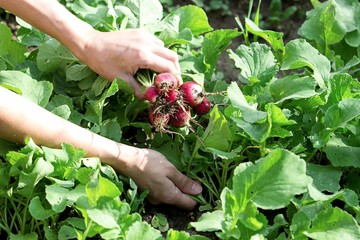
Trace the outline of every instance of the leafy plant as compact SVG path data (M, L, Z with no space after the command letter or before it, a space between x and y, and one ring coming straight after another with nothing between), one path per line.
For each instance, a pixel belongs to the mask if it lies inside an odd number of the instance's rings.
M155 213L152 224L142 221L146 192L139 194L135 183L130 179L116 174L111 167L102 165L98 159L84 157L84 152L64 143L62 149L54 149L38 146L29 139L26 146L22 147L0 140L0 193L1 231L13 238L67 239L71 238L138 239L145 235L150 239L209 239L199 234L212 231L219 239L338 239L346 236L350 239L360 239L359 172L358 156L360 145L359 132L360 110L360 84L358 80L360 45L357 20L360 4L355 0L312 2L314 6L299 31L302 38L284 42L283 33L260 28L260 10L259 6L252 21L252 1L241 32L234 29L214 29L209 25L205 10L193 5L184 6L168 14L164 13L158 0L132 1L63 1L65 5L79 17L101 31L114 31L125 28L144 27L164 41L165 45L178 53L184 81L194 81L202 84L207 93L227 92L225 95L208 95L213 106L210 112L200 117L193 133L186 128L174 129L175 135L156 132L148 120L148 103L133 96L131 88L120 79L109 83L90 70L58 42L24 23L19 31L19 42L12 40L10 30L0 23L0 85L22 95L61 117L104 136L127 144L155 149L161 152L180 170L201 183L204 188L203 194L193 198L199 202L202 216L189 224L197 234L174 230L162 215ZM218 78L217 60L225 50L240 73L237 83ZM243 34L245 41L234 50L226 50L233 40ZM30 54L25 47L34 43L38 48Z
M269 21L272 26L276 26L286 21L295 14L298 9L297 8L295 5L290 6L285 9L283 8L283 4L282 0L271 0L269 8L269 18L266 20Z
M208 1L204 0L192 0L193 3L199 7L203 9L207 12L212 11L221 11L222 15L231 15L230 4L229 0L212 0Z

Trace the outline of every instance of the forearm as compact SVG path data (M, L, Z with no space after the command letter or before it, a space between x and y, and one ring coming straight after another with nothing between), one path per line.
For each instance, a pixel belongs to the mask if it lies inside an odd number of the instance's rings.
M88 33L95 30L87 23L79 19L70 12L56 0L0 0L0 7L3 8L16 15L30 24L61 42L65 46L71 50L77 57L81 58L81 55L86 45L86 37Z
M137 152L135 148L112 141L99 135L95 134L88 130L59 117L18 95L0 86L0 107L1 111L0 118L0 137L13 142L24 143L25 137L31 137L38 145L42 145L50 147L60 147L62 143L69 143L76 147L84 149L88 156L100 157L103 162L111 165L116 169L120 171L125 170L128 164L127 161L132 159Z

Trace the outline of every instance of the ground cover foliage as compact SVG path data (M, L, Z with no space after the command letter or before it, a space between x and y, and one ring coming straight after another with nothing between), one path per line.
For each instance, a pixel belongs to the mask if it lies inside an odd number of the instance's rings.
M60 150L37 145L29 138L25 146L19 146L0 140L0 235L13 239L216 239L360 239L360 212L359 201L360 159L360 86L359 82L360 50L360 2L352 0L311 1L313 9L307 12L306 19L299 29L300 38L285 42L282 33L266 29L260 22L261 11L249 5L249 14L239 24L239 29L214 29L210 24L206 12L197 5L187 5L167 12L159 0L61 1L72 12L101 31L114 31L126 28L142 27L154 33L170 48L178 52L184 81L193 80L203 85L207 92L227 92L223 95L208 96L212 104L211 112L198 118L194 133L187 128L174 129L178 134L157 133L151 126L147 117L148 103L133 96L132 90L120 79L108 83L80 62L61 44L18 19L20 25L15 42L8 26L0 23L0 85L18 93L57 115L111 139L136 146L156 149L165 155L179 170L203 184L204 192L197 199L201 216L189 223L188 229L172 229L163 215L155 213L150 221L143 221L146 192L140 193L132 180L118 174L109 166L103 165L97 158L85 158L85 152L65 143ZM217 66L219 56L225 53L240 73L237 80L229 83ZM237 38L245 40L234 51L227 48Z

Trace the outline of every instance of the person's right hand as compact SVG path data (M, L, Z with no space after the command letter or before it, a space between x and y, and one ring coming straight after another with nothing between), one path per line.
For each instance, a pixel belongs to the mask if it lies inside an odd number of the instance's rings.
M118 170L128 176L132 178L141 190L149 189L148 201L153 204L167 204L174 205L181 208L190 210L194 208L197 203L187 195L197 195L201 193L202 189L201 185L197 182L187 177L176 169L174 165L169 162L162 153L149 149L132 148L132 159L127 159L127 166Z
M139 83L134 79L134 75L139 68L150 69L159 73L166 72L174 74L178 80L180 85L182 82L177 54L173 51L165 47L162 41L147 31L140 29L128 29L115 32L100 32L92 29L89 34L86 35L87 41L85 48L79 52L78 57L93 70L103 77L111 81L118 77L130 84L134 90L137 97L143 98L143 93L141 92Z

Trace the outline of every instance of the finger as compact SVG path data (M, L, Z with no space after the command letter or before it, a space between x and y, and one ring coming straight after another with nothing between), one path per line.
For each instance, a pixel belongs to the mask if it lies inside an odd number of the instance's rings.
M142 61L138 62L137 67L140 68L147 68L159 73L163 73L167 72L173 74L177 79L180 86L182 82L180 73L175 66L173 62L167 59L155 54L149 54L147 57L142 59Z
M152 49L152 51L154 54L159 56L169 61L174 65L174 69L177 69L173 72L171 72L177 79L180 86L183 82L181 76L181 70L179 62L177 53L167 48L158 46Z
M201 193L202 189L201 185L197 182L189 178L174 168L167 177L173 182L176 187L180 189L180 191L184 193L193 195L197 195Z
M197 202L185 194L178 188L174 185L173 184L173 188L172 192L173 196L170 201L169 204L174 205L178 207L183 209L192 210L197 204Z
M141 86L135 79L131 74L127 73L120 73L119 75L118 73L118 78L119 78L127 82L132 87L134 91L134 95L138 98L142 99L144 98L144 94L141 90Z
M165 47L157 46L153 46L153 47L151 50L153 53L166 59L170 61L174 64L175 68L179 73L180 71L180 66L178 61L178 57L177 53L172 50Z

